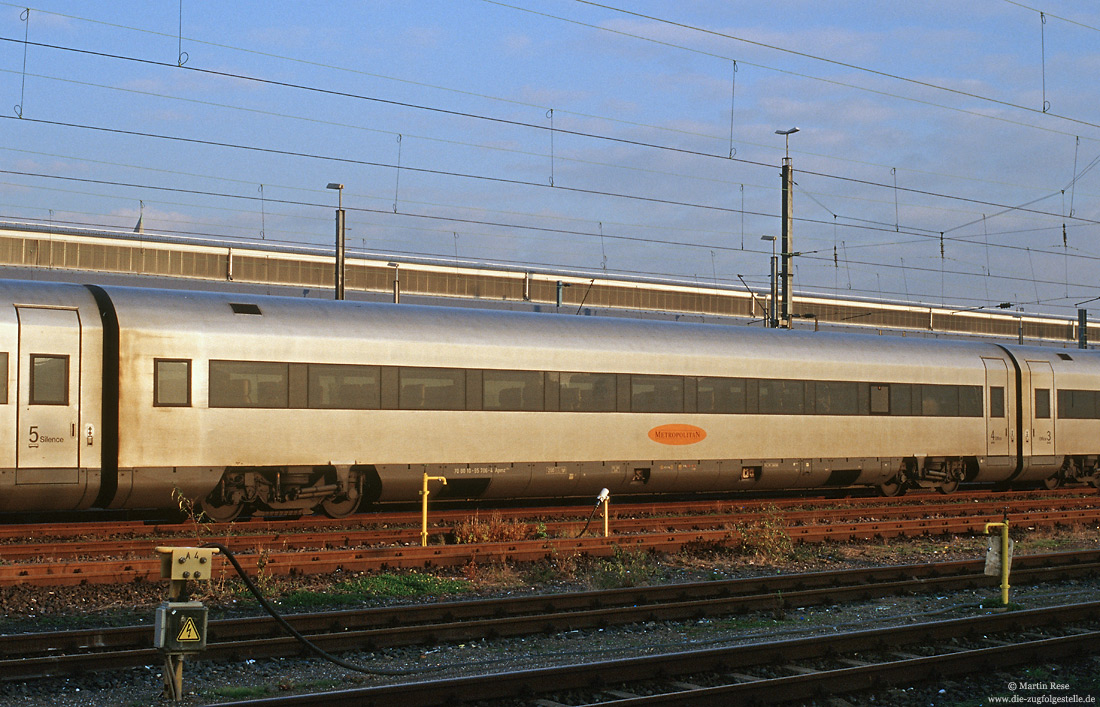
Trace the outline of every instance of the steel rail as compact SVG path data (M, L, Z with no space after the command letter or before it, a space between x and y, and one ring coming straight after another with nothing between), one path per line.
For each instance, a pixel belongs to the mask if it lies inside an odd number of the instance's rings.
M420 528L410 526L394 528L341 528L325 531L257 533L243 533L222 538L223 543L235 550L245 550L260 546L276 545L285 550L326 549L417 543L420 538ZM1000 503L959 504L955 503L926 504L912 508L896 506L870 509L854 508L834 508L778 512L778 517L790 530L806 525L915 520L910 517L917 511L924 518L955 515L964 510L967 514L995 515L1003 512ZM79 542L29 542L0 545L0 558L12 562L68 560L92 556L109 557L131 557L148 554L151 543L150 536L121 540L109 539ZM703 530L750 524L759 518L758 512L718 513L700 515L657 517L627 517L617 511L612 517L617 536L649 532ZM1010 509L1014 517L1026 519L1033 513L1086 512L1096 506L1095 498L1016 502ZM546 534L552 536L575 535L585 523L578 520L541 522ZM215 536L189 535L167 537L156 535L173 545L200 545ZM443 539L455 532L455 528L437 525L428 532L431 538Z
M415 568L451 566L498 561L540 561L567 554L610 556L620 547L662 552L676 552L688 545L732 546L740 542L740 532L737 528L615 536L611 538L545 539L497 543L340 549L312 549L299 551L266 553L263 558L265 573L271 576L371 571L395 568ZM29 562L0 565L0 587L24 584L55 586L132 581L152 581L159 578L159 558L125 560ZM937 518L798 526L787 528L789 536L799 542L843 541L906 536L982 534L986 523L1002 520L1001 514L978 514L961 518ZM1014 513L1013 524L1035 527L1049 527L1100 522L1100 507L1071 510ZM242 554L238 559L247 570L255 572L261 559L257 554Z
M962 507L970 503L986 503L1000 506L1027 503L1052 505L1058 503L1088 504L1097 502L1100 490L1086 487L1068 489L992 492L986 491L960 491L947 496L933 492L912 492L908 495L889 498L878 496L741 498L710 499L701 501L656 501L645 503L614 503L614 510L621 516L656 516L742 512L750 513L771 508L783 513L789 510L812 510L815 506L854 509L866 507L890 508L932 504ZM419 511L375 510L340 519L312 516L274 520L251 519L245 522L198 524L194 522L94 521L58 523L54 522L0 525L0 540L40 538L86 537L92 529L98 535L157 535L194 533L199 524L214 534L231 535L244 532L265 532L280 533L305 528L329 529L387 525L416 525L420 518ZM498 516L503 519L586 518L590 508L584 504L567 506L530 506L515 508L435 508L431 517L441 523L459 522L472 516L487 517Z
M374 706L425 707L495 699L524 699L575 689L603 691L623 683L642 683L694 675L739 673L746 680L719 687L682 690L678 693L615 700L602 703L607 707L659 704L714 705L748 702L772 703L887 685L900 680L910 683L919 679L945 675L964 675L1029 662L1041 656L1044 661L1095 652L1100 646L1100 631L1090 630L1067 635L970 650L957 650L934 656L897 659L857 667L799 673L789 677L758 679L743 673L757 666L772 665L785 666L795 662L847 654L861 655L869 650L886 651L911 645L1009 633L1017 640L1020 630L1094 622L1100 619L1100 602L1080 604L803 638L607 661L328 692L225 703L224 707L281 707L287 705L314 707L354 704Z
M292 625L327 650L374 650L390 647L601 627L646 621L668 621L868 599L900 593L942 591L993 585L997 579L983 575L980 561L957 562L864 569L614 590L381 608L290 617ZM149 647L151 626L0 637L0 680L18 680L154 664L160 655ZM210 622L207 650L196 659L208 660L296 656L302 649L293 639L278 634L270 619L234 619ZM1081 553L1059 553L1018 558L1015 581L1039 582L1100 572L1100 551Z

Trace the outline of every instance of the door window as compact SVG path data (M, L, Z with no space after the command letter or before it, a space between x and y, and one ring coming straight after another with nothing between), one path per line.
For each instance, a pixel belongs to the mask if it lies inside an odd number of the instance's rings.
M1050 406L1050 390L1037 388L1035 391L1035 417L1038 419L1048 419L1051 417Z
M33 354L30 357L30 389L29 404L34 405L68 405L68 368L69 356Z

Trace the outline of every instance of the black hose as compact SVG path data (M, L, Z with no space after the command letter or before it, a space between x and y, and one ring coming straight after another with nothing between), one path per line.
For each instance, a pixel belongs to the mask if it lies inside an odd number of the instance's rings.
M584 526L576 538L578 539L584 536L592 520L597 509L599 509L604 500L600 497L592 510Z
M388 676L404 676L422 673L429 670L440 670L447 666L419 667L412 669L391 669L371 668L345 661L322 649L303 635L287 622L263 595L260 590L247 575L231 551L222 544L212 542L201 546L205 548L215 548L225 556L233 566L252 594L272 618L290 635L318 656L348 670L368 674Z

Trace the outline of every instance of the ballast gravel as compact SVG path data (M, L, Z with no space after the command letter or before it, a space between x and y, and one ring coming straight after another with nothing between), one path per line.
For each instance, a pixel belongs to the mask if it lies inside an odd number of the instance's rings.
M652 622L612 628L434 646L342 654L343 660L389 671L408 671L406 676L390 677L358 674L319 660L294 658L221 663L193 659L184 665L184 700L172 704L161 696L161 665L64 678L38 680L23 684L0 681L0 705L32 707L203 705L257 697L354 688L405 681L527 669L709 647L809 636L896 624L976 615L1000 597L995 588L938 594L901 596L826 607L788 607L782 616L761 613L679 622ZM1036 655L1035 665L971 678L903 686L870 693L842 695L805 704L838 707L849 705L948 706L993 704L999 698L1047 698L1043 704L1094 704L1100 697L1100 657L1085 656L1071 663L1053 664ZM143 623L151 625L154 609L164 598L165 586L124 584L51 589L22 587L0 589L0 633ZM766 566L745 557L661 557L658 581L696 581L716 576L731 577L975 558L979 540L950 538L929 551L930 542L890 541L897 552L882 552L883 544L831 546L806 549L795 562ZM1028 608L1100 598L1100 578L1090 578L1052 584L1012 587L1012 602ZM558 580L548 585L519 585L494 578L479 588L479 596L590 589ZM249 613L231 601L212 604L211 618ZM1086 538L1072 547L1099 547L1100 540ZM311 579L312 588L323 593L323 580ZM1024 689L1023 685L1046 685L1046 689ZM495 704L520 705L532 702L512 701Z

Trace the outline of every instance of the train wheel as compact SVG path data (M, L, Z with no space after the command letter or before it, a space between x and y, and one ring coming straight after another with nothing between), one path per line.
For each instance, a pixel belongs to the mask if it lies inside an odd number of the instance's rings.
M345 517L355 512L358 508L362 497L351 499L346 496L342 496L338 498L327 498L318 506L323 514L331 518L336 519Z
M895 497L904 495L907 489L905 483L899 477L895 477L889 481L879 485L877 489L880 495L887 497Z
M1058 489L1061 485L1062 487L1063 479L1060 474L1055 474L1043 480L1043 485L1045 489L1050 490Z
M243 509L243 503L230 503L222 505L217 504L210 495L201 501L201 509L204 515L212 521L222 523L227 523L232 521L239 517Z
M936 486L937 491L942 494L949 494L955 492L959 486L959 479L955 478L951 478Z

